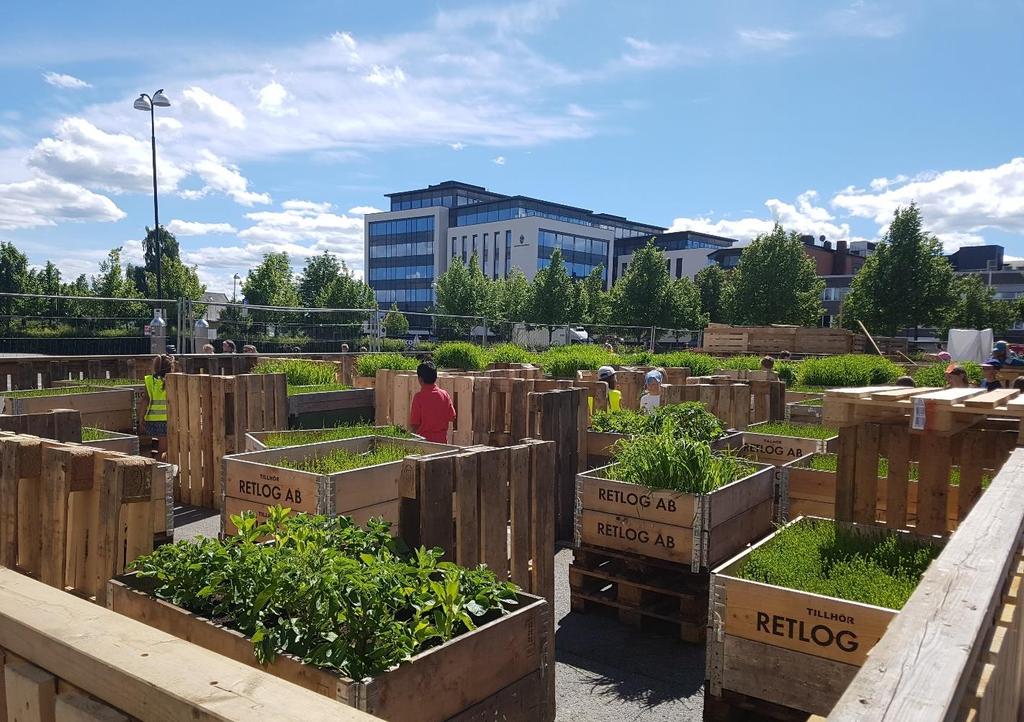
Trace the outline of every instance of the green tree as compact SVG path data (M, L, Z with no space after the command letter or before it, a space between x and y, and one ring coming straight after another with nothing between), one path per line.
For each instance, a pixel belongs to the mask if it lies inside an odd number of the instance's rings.
M923 230L921 216L915 204L895 211L894 218L881 242L852 281L850 292L844 300L841 317L842 325L853 330L858 330L857 320L862 321L871 333L893 335L905 329L923 326L940 326L948 316L955 297L950 291L954 283L954 273L937 238Z
M265 254L260 264L249 271L241 287L246 302L251 305L277 306L293 308L300 304L287 252Z
M664 254L654 245L653 239L635 252L625 272L611 289L612 315L620 324L648 328L658 325L667 325L671 314L666 310L675 302L672 298L672 285Z
M475 324L471 317L485 317L492 304L492 295L489 283L480 270L475 252L471 257L467 266L458 258L453 258L447 270L439 276L436 282L436 296L434 309L436 313L470 318L438 318L435 323L439 329L448 330L453 334L465 336Z
M0 292L7 293L31 293L35 291L36 285L28 266L27 256L18 249L13 243L5 242L0 242ZM20 313L28 306L23 300L0 296L0 315L7 317ZM3 318L3 326L9 327L9 318Z
M62 287L60 271L52 261L47 261L43 268L30 271L33 281L35 292L47 296L60 296ZM40 299L32 304L31 313L40 316L55 317L59 312L59 302L54 298ZM53 325L52 319L49 324Z
M521 269L513 267L507 278L500 279L495 283L490 314L497 319L512 322L524 321L531 304L531 289L530 284Z
M122 264L121 257L122 247L117 247L108 252L108 257L99 265L99 274L92 277L90 283L91 295L111 299L137 299L143 297ZM139 320L148 320L149 310L145 304L113 301L97 301L84 304L84 310L87 315L112 320L116 318ZM115 321L112 325L118 325Z
M592 270L588 276L580 282L580 292L582 304L582 314L581 318L585 323L601 325L608 323L610 316L610 301L609 294L604 289L604 267L598 266Z
M995 290L986 284L982 276L975 274L955 278L953 289L954 303L942 329L947 332L949 328L979 329L990 328L998 335L1012 326L1017 317L1016 304L995 299Z
M581 301L580 290L566 270L560 250L556 248L552 253L549 265L537 271L531 285L531 304L528 310L528 321L541 324L560 325L581 319Z
M667 313L665 322L669 328L677 329L698 330L703 329L708 324L708 314L702 311L700 293L694 282L687 278L680 278L671 283L667 296L668 302L666 309Z
M725 288L727 284L727 274L717 263L701 269L697 274L694 281L699 292L701 309L708 315L710 323L725 323L729 321L726 314L725 295Z
M321 308L329 306L328 300L342 271L342 265L337 256L325 251L318 255L309 257L305 266L299 277L297 290L299 300L302 306L313 308Z
M395 303L392 304L389 311L386 315L383 321L383 327L386 333L389 337L398 338L404 337L408 332L409 328L409 322L405 315L402 314Z
M734 323L754 325L789 324L808 326L816 325L823 311L820 303L824 282L817 277L814 263L804 250L804 246L796 232L786 233L780 224L776 224L771 233L759 235L742 252L739 265L732 273L729 316Z
M171 299L184 298L196 301L201 298L206 289L205 285L200 282L196 266L187 266L181 261L179 243L173 234L163 227L159 228L162 293L164 298ZM144 262L142 266L129 266L127 273L141 294L148 298L157 298L156 278L157 262L156 233L147 226L143 246Z

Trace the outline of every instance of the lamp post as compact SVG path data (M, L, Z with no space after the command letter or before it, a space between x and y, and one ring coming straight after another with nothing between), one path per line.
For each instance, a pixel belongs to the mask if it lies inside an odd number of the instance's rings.
M156 147L155 138L155 107L169 107L170 103L161 88L151 96L143 92L134 102L133 107L137 110L150 112L151 118L151 137L153 180L154 229L156 243L156 265L157 295L158 299L162 299L162 255L158 208L157 185Z
M235 273L233 276L233 287L232 302L235 303L236 301L236 288L237 284L240 280L239 274Z

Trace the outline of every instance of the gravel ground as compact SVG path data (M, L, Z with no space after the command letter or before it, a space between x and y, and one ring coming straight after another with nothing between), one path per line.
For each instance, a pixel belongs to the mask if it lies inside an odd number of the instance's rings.
M568 570L572 557L572 549L560 548L555 557L556 583L555 597L557 670L556 675L557 720L567 722L647 722L701 720L703 707L704 647L682 643L674 639L641 632L604 615L570 613ZM211 510L191 507L175 507L175 540L203 535L212 537L219 532L219 515Z

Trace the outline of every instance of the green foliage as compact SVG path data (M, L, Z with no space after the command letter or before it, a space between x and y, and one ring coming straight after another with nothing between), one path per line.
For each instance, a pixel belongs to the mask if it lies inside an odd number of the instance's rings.
M415 370L420 362L416 358L396 353L370 353L359 356L356 361L356 375L363 377L375 377L377 371L381 369L396 370Z
M723 360L704 354L687 351L651 355L648 365L665 368L670 367L689 367L691 376L704 376L712 374L717 369L722 367Z
M528 363L532 361L533 356L530 352L518 345L513 343L506 343L493 346L486 351L486 356L489 363Z
M805 424L781 421L770 421L755 426L749 429L749 432L768 435L815 439L828 439L838 435L838 428L815 424Z
M654 414L646 414L638 411L624 409L617 411L597 411L592 414L591 429L598 432L611 432L633 436L643 434L654 434L667 433L680 438L686 438L697 441L710 442L722 437L725 431L720 420L707 410L702 403L695 402L660 406L656 409Z
M912 540L908 536L891 533L878 536L850 532L827 520L805 519L783 527L771 540L757 548L746 558L737 574L741 578L781 587L898 610L906 603L932 560L939 554L939 547Z
M159 230L161 269L161 281L163 298L169 299L186 298L196 301L200 299L207 288L198 279L197 266L187 266L181 261L178 241L174 235L161 225ZM153 229L146 227L146 236L143 241L144 257L144 264L138 267L128 266L128 275L143 296L151 298L157 298L156 272L157 268L157 235Z
M275 448L308 444L365 436L381 436L399 438L412 438L411 434L401 427L395 426L375 426L371 424L354 424L339 426L332 428L275 433L269 434L262 439L262 443L269 448Z
M449 268L436 279L436 299L434 309L437 313L471 317L483 317L492 305L492 287L480 270L476 253L471 256L468 267L458 258L451 258ZM465 336L475 324L471 318L444 319L437 319L438 327Z
M560 325L578 320L582 317L581 298L579 290L566 270L561 251L556 248L551 255L549 265L537 271L532 282L530 295L531 303L528 308L526 320L534 323Z
M701 312L699 292L694 284L687 279L672 281L668 271L665 256L654 244L653 239L634 253L626 271L611 289L610 296L612 316L619 324L643 327L701 328L706 325L707 316Z
M521 269L513 266L507 278L500 279L494 282L494 290L492 296L492 314L495 318L508 321L521 321L525 319L528 311L532 306L531 287Z
M287 395L291 396L332 391L339 391L352 390L351 386L338 382L332 382L328 383L307 385L288 385L287 390Z
M946 363L936 363L920 367L914 371L912 375L916 385L920 387L942 387L946 386L945 373ZM976 362L957 362L966 372L970 383L975 384L980 383L982 376L980 365Z
M263 359L252 369L251 373L264 374L282 373L286 375L288 386L302 386L334 384L337 378L337 371L334 363L304 359L278 359Z
M606 324L610 319L610 294L604 290L603 266L598 266L593 269L587 277L580 282L581 319L584 323L593 324Z
M272 463L277 466L324 475L398 461L402 459L411 452L407 449L400 446L385 444L380 444L365 452L354 452L344 449L334 449L321 454L315 454L300 460L279 459Z
M787 233L777 223L771 233L759 235L742 252L739 264L730 277L731 309L727 312L734 323L754 325L787 324L815 326L822 313L820 301L824 283L817 275L814 263L804 250L804 246L796 232Z
M481 347L467 342L451 342L439 344L432 353L436 368L455 369L466 371L479 371L486 368L487 360Z
M272 506L267 523L259 524L252 513L231 517L240 534L223 539L199 538L163 546L131 564L140 577L154 580L156 596L196 614L217 620L250 638L256 659L262 663L273 661L278 654L292 655L302 662L355 679L375 676L502 614L516 604L516 586L498 580L487 568L466 569L440 561L443 552L438 549L407 552L389 535L389 523L372 519L364 530L347 517L290 516L288 510ZM259 542L268 535L271 543Z
M551 347L538 355L537 359L547 375L557 378L575 378L577 370L595 370L604 365L613 365L619 360L615 355L608 352L601 346L589 344L570 344L572 345Z
M384 318L382 325L385 331L389 336L396 337L403 337L408 333L409 327L409 322L405 315L400 312L396 304L392 303L391 308Z
M694 494L706 494L752 473L756 467L749 463L729 455L715 455L708 443L681 438L671 433L641 435L618 441L613 448L614 463L607 471L608 478L654 489L670 490Z
M908 208L898 209L882 241L853 279L850 292L843 302L841 318L844 327L859 331L856 321L861 320L872 334L893 335L905 328L940 325L947 317L953 301L954 274L939 240L923 230L919 209L912 203Z
M262 262L250 271L240 287L246 301L251 305L259 305L289 307L295 307L299 305L298 293L295 285L288 255L286 252L264 254ZM249 312L256 316L260 318L259 312Z
M718 264L712 264L700 270L696 275L694 280L700 296L700 306L702 311L707 314L710 323L728 323L727 309L725 305L724 290L727 283L726 273Z
M117 437L117 434L101 429L90 427L82 427L82 442L101 441L112 439Z
M99 379L82 379L80 384L89 386L106 387L133 386L140 386L144 384L143 379L121 378L103 378Z
M122 248L118 247L110 251L106 259L99 265L99 274L91 278L91 295L102 297L122 299L136 299L141 297L141 293L128 275L121 261ZM83 306L86 312L98 316L143 317L148 315L149 309L145 304L126 302L89 302Z
M807 359L800 363L797 380L800 385L819 387L848 387L867 386L891 383L904 374L902 367L880 356L860 354L850 354L821 358Z
M1017 307L1013 302L996 300L994 288L986 284L984 278L978 274L965 275L954 280L953 290L954 302L949 315L942 327L944 331L950 328L977 329L991 328L998 336L1011 327L1018 316Z
M74 395L88 393L95 393L103 390L94 387L86 386L75 386L71 387L55 387L39 389L34 389L7 391L0 391L0 397L11 398L48 397L55 396Z

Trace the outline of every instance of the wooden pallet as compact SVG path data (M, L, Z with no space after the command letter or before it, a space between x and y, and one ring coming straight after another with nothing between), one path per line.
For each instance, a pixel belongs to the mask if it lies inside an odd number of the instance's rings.
M697 643L704 642L706 632L709 573L692 573L686 565L663 564L642 556L616 552L582 544L574 550L574 560L569 569L570 597L573 611L586 613L608 611L616 614L620 622L652 632L663 633L667 629L683 641Z

